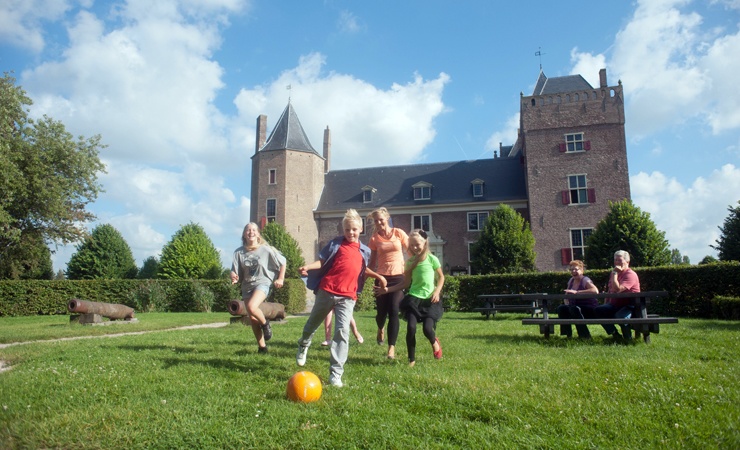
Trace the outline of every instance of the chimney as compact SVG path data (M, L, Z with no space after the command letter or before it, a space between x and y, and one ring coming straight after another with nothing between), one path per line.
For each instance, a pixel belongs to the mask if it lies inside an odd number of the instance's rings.
M325 160L325 173L328 173L330 169L330 162L331 140L331 133L328 125L324 131L323 148L323 156Z
M263 114L263 115L258 116L256 123L256 132L255 153L257 153L260 148L264 146L266 139L266 130L267 116Z
M599 72L600 87L603 88L607 87L607 80L606 69L602 68Z

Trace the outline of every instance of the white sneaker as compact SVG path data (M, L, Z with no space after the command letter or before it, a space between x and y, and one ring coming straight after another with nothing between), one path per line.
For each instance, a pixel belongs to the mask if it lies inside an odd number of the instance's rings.
M333 375L331 375L329 380L329 384L332 386L340 388L344 386L343 385L341 378L337 376Z
M297 365L303 367L306 363L308 347L306 346L299 345L298 350L296 357L296 359Z

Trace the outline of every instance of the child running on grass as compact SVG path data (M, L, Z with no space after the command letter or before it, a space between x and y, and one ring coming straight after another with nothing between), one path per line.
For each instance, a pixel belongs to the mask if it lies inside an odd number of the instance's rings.
M438 258L429 252L428 234L423 230L414 230L409 235L409 249L410 257L406 263L403 283L390 287L375 287L375 294L383 294L408 288L408 293L402 302L400 310L402 315L407 322L407 331L406 340L408 351L409 365L413 367L415 363L416 331L417 323L421 322L423 327L423 333L432 346L434 359L442 359L442 348L435 332L437 321L443 316L443 308L440 295L444 282L444 276Z
M363 220L354 209L348 209L342 222L343 235L332 240L320 251L319 260L299 268L301 275L307 277L307 286L315 292L316 298L311 312L298 343L296 359L298 366L305 366L307 354L314 333L333 308L336 319L335 330L330 350L329 384L336 387L343 387L342 376L348 355L350 323L357 297L363 288L365 277L369 276L380 280L381 286L386 287L386 280L367 267L370 255L370 249L359 241L359 237L363 228Z

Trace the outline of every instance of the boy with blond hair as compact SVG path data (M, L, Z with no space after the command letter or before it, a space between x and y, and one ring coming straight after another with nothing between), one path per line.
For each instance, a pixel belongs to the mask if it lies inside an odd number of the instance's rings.
M330 349L329 385L343 387L342 377L348 354L350 325L356 300L364 285L364 280L368 276L378 279L382 286L386 286L386 280L367 267L371 253L369 248L360 242L359 238L363 228L363 220L354 209L348 209L342 222L343 235L335 238L322 249L319 255L319 260L299 268L301 275L308 277L307 285L316 295L314 305L298 342L297 363L301 367L305 365L308 350L314 333L332 309L336 317L335 330Z

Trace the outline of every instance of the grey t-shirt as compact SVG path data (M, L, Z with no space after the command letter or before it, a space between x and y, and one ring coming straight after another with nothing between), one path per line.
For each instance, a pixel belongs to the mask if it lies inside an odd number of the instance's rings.
M243 298L257 286L262 285L270 286L279 272L281 267L286 264L286 258L276 249L268 245L262 245L255 250L249 251L243 246L236 249L233 254L232 271L238 275L241 282L241 290Z

